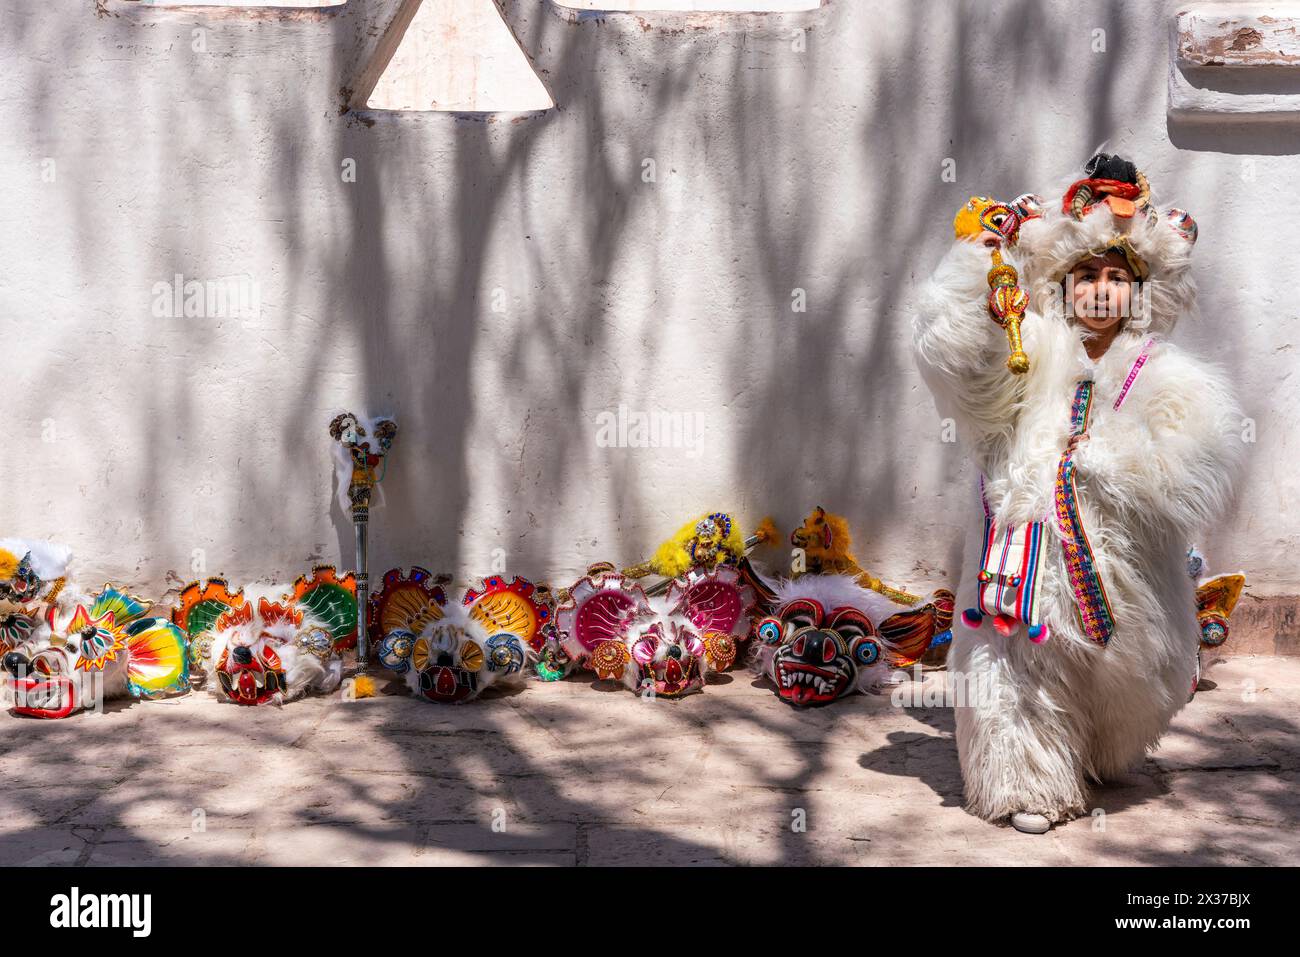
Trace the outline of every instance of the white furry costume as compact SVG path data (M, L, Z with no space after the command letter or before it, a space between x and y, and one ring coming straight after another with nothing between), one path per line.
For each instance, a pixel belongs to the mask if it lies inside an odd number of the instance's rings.
M922 291L914 327L915 356L942 414L955 417L965 447L984 476L987 502L998 524L1047 519L1039 601L1051 637L1039 645L1027 639L1024 628L1004 637L986 619L975 629L956 624L949 666L973 694L984 682L992 692L956 709L956 734L968 809L991 821L1028 811L1058 821L1087 812L1087 779L1100 780L1123 771L1157 743L1191 687L1199 631L1192 583L1186 573L1186 546L1224 509L1243 444L1236 435L1242 416L1224 374L1163 340L1181 316L1193 311L1195 294L1188 261L1195 231L1189 220L1142 210L1128 220L1101 206L1077 221L1052 198L1043 217L1023 224L1018 245L1005 252L1031 296L1022 332L1031 370L1015 377L1006 370L1007 338L987 312L989 249L959 239ZM1106 354L1096 364L1088 358L1078 329L1068 323L1056 283L1091 251L1105 250L1116 233L1127 233L1130 244L1150 269L1149 315L1127 319ZM1088 640L1081 627L1054 511L1055 470L1067 444L1076 382L1093 377L1095 398L1089 434L1075 455L1081 516L1114 612L1115 630L1107 645ZM973 607L982 544L983 510L974 498L957 609ZM1120 410L1111 408L1132 366L1150 337L1157 339Z

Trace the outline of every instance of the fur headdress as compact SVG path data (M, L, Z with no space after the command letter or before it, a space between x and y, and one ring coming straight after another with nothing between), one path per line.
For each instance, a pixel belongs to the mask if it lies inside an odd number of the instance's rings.
M1060 285L1069 271L1083 259L1116 249L1124 253L1137 279L1145 282L1143 306L1127 322L1127 330L1139 334L1168 334L1181 316L1195 308L1195 286L1189 270L1191 249L1197 238L1197 225L1188 213L1178 208L1158 209L1152 199L1150 183L1135 165L1117 156L1099 153L1085 166L1085 177L1068 184L1057 201L1054 197L1044 204L1042 215L1022 223L1017 250L1028 281L1031 302L1036 309L1046 311L1052 302L1060 303Z

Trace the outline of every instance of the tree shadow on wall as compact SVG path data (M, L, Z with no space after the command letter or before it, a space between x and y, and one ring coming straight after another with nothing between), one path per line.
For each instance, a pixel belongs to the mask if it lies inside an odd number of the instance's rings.
M25 91L25 137L34 154L74 148L98 158L95 174L70 179L79 256L122 256L123 289L104 289L101 321L69 331L65 349L39 363L65 419L101 423L96 395L125 389L137 415L100 426L144 454L129 458L107 450L91 477L122 489L129 514L79 551L139 555L147 576L186 567L240 517L240 546L215 564L235 582L292 577L315 559L352 563L352 529L335 509L332 535L303 556L288 546L308 520L282 507L285 488L310 487L322 510L332 498L327 415L344 400L398 416L402 430L372 533L372 570L415 563L471 577L486 544L510 543L509 570L567 585L589 560L637 561L687 516L724 505L752 521L769 511L787 528L815 503L849 514L867 566L912 586L951 582L958 573L967 472L939 429L899 428L934 413L907 354L912 291L941 257L952 212L973 192L1010 196L1056 179L1104 139L1120 150L1135 121L1163 113L1163 60L1148 48L1150 11L1113 1L1093 5L1094 24L1031 0L994 5L831 4L810 16L662 30L627 17L567 22L546 5L505 3L504 15L557 98L555 110L521 120L430 114L376 116L343 109L344 94L397 4L356 2L321 20L208 20L198 12L134 11L102 18L100 33L66 38L29 16L5 32L6 52L71 43ZM557 825L618 827L628 845L656 843L678 860L742 860L689 836L679 817L666 830L576 799L568 782L618 780L645 796L662 785L608 734L569 755L562 748L591 721L588 704L548 703L543 715L559 753L539 758L518 733L522 701L462 709L396 708L376 721L374 734L398 750L414 788L401 797L419 828L460 822L465 853L491 858L481 804L512 795L541 831L522 853L553 854ZM255 324L138 321L153 282L175 275L265 274L269 299ZM830 799L800 790L808 778L838 772L815 715L798 720L739 698L714 716L799 755L787 768L761 772L771 794L797 793L813 815L831 812ZM596 448L593 416L625 402L703 412L709 441L703 459L666 451ZM121 780L104 794L88 783L67 783L68 814L92 805L125 834L144 832ZM704 724L693 701L653 712L664 738L743 753ZM213 752L247 745L243 735L157 713ZM115 746L107 731L93 730L38 758L54 774L60 760ZM145 215L121 208L105 179L173 197ZM115 94L84 129L61 122L72 97ZM394 844L410 836L306 809L298 823L333 823ZM376 783L340 775L339 793L378 807L391 798ZM947 553L914 555L912 528L941 525ZM259 197L255 222L230 217L224 203L231 190ZM778 860L808 860L809 844L781 827ZM507 784L486 791L473 769L497 765ZM303 738L266 726L267 743L290 748ZM80 360L88 336L117 358ZM1111 38L1106 60L1089 49L1092 28ZM953 799L947 770L931 785L945 803ZM191 791L165 780L155 786L181 803ZM643 159L657 159L657 187L642 181ZM206 29L208 57L193 52L194 29ZM135 115L108 108L126 96L141 106ZM274 262L249 263L257 248L279 250ZM670 482L646 463L673 461ZM1077 108L1064 137L1055 114ZM1160 173L1175 178L1183 160L1174 155ZM942 179L945 158L956 161L956 182ZM356 161L355 183L339 176L347 159ZM807 311L791 311L796 289L806 293ZM456 760L430 761L450 741ZM419 737L436 720L447 732ZM490 308L499 288L507 311Z

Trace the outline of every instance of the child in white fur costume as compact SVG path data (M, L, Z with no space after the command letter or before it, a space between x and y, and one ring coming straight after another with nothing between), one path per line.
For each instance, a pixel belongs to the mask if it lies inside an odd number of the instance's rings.
M973 609L955 629L949 665L968 690L992 689L956 708L956 735L968 809L977 815L1035 833L1088 811L1088 782L1119 775L1156 744L1192 686L1198 631L1193 585L1186 574L1186 546L1224 511L1242 449L1239 408L1224 374L1165 341L1178 319L1194 310L1195 291L1188 264L1196 226L1184 212L1155 210L1145 178L1127 161L1102 155L1088 165L1089 178L1023 221L1018 242L1002 248L1030 295L1022 337L1031 364L1027 373L1015 376L1007 369L1008 339L988 308L990 248L977 240L959 239L922 292L914 328L914 353L942 413L956 418L962 438L983 477L984 501L997 529L1042 521L1036 616L1042 630L1027 629L1026 622L976 612L986 526L978 496L973 507L957 609ZM1066 448L1072 448L1078 512L1107 601L1103 635L1081 620L1078 562L1066 550L1057 499L1058 468ZM1087 317L1078 288L1114 302L1132 291L1110 281L1127 275L1143 281L1133 316ZM1079 381L1093 379L1088 428L1072 439L1072 411ZM1069 304L1061 291L1068 275L1080 284Z

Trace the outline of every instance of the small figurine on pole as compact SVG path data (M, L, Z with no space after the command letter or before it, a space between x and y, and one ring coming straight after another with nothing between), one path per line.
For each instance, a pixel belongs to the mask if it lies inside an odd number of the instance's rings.
M365 672L369 657L366 615L368 592L368 533L369 511L373 491L382 480L386 471L387 455L397 432L396 422L389 416L366 420L349 411L336 416L330 423L329 432L346 456L341 465L350 466L346 493L356 534L356 570L358 618L357 627L357 656L359 670Z

